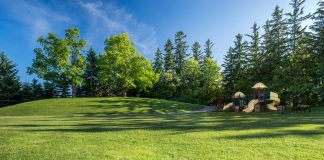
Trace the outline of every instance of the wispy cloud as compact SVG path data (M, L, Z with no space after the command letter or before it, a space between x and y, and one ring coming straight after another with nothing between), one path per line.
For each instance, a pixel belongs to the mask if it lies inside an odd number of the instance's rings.
M21 0L17 1L13 0L9 0L7 1L5 0L0 3L0 5L3 5L12 16L15 19L23 23L29 29L31 34L31 38L34 40L41 35L43 35L49 32L54 32L55 30L55 26L60 24L63 23L67 23L71 21L71 19L67 16L62 15L39 2L30 0L30 1Z
M127 32L135 43L141 53L150 58L151 58L153 52L158 45L156 35L154 29L148 25L139 21L130 13L125 9L116 5L114 2L94 1L87 1L79 0L60 2L50 1L47 3L36 0L5 0L0 2L0 7L2 6L9 13L11 17L23 24L29 31L27 36L32 38L31 42L35 43L36 38L42 35L45 35L49 32L62 33L65 28L63 27L77 27L81 28L81 37L87 39L89 45L101 50L103 49L103 41L109 36L119 33Z
M92 2L87 2L79 1L80 6L82 6L88 13L88 19L91 20L91 27L95 34L88 33L87 35L90 43L94 40L98 40L98 36L99 37L106 34L113 34L125 32L129 33L131 38L132 38L136 45L143 54L151 59L153 51L154 51L158 45L156 36L155 32L153 28L146 24L142 23L135 19L133 15L122 8L117 7L113 2L109 2L103 3L102 1Z

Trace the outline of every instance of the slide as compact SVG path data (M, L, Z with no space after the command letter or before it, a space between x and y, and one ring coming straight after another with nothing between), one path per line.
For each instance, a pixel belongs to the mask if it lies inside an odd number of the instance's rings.
M267 103L267 108L272 111L277 111L277 108L274 106L277 106L280 102L280 100L277 93L271 92L270 93L270 100L272 100L272 103L268 104Z
M222 110L225 110L231 108L233 105L233 103L228 103L228 104L224 106Z
M255 106L258 102L258 99L254 99L252 100L248 103L248 107L247 108L243 110L243 112L247 112L248 113L253 111Z

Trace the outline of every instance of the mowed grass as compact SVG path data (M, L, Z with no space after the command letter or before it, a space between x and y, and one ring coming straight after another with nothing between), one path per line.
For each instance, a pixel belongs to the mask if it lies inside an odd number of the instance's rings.
M82 98L80 99L55 99L38 101L6 107L0 109L0 159L324 159L324 112L321 108L309 113L288 113L280 114L267 112L250 114L225 112L201 113L174 113L200 109L204 106L160 100L135 98ZM163 114L173 112L173 114Z

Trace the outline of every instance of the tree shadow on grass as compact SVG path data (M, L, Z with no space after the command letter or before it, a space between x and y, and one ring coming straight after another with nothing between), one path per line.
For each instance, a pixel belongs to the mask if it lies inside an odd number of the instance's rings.
M157 99L134 98L119 98L118 100L114 99L96 100L92 100L87 102L94 104L92 105L84 105L79 107L87 107L97 109L104 109L107 111L103 112L95 112L85 113L91 116L97 114L103 114L107 115L114 114L135 114L150 113L148 114L160 113L158 114L165 113L176 112L185 111L198 110L202 109L202 105L196 105L185 103L175 102ZM78 113L81 114L85 114L83 113Z
M51 118L51 124L39 124L42 123L48 123L46 122L32 121L28 124L2 125L2 127L18 128L30 132L60 132L83 133L117 132L133 130L160 131L171 131L166 134L181 134L193 132L216 131L233 131L234 133L237 131L246 131L261 130L260 133L256 133L248 134L240 132L240 134L221 137L219 138L236 139L274 138L278 138L286 136L301 136L306 137L324 134L324 117L320 114L277 114L265 113L257 114L223 113L196 113L192 114L174 114L136 115L83 115L72 117ZM317 125L316 129L300 130L295 129L300 125ZM295 127L291 129L287 127Z

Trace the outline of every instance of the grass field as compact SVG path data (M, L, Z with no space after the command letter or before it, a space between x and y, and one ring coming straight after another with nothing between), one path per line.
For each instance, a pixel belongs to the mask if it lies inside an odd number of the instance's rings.
M280 114L267 112L247 114L243 113L218 112L208 113L181 113L181 112L200 109L204 106L162 100L134 98L79 98L77 99L53 99L30 102L7 107L0 109L0 159L324 159L324 111L319 109L310 113L288 113ZM164 114L170 112L177 114Z

